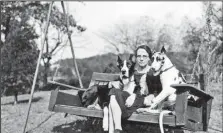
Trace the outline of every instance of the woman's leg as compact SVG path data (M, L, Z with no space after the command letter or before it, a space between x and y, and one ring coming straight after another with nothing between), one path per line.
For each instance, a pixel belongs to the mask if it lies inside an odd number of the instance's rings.
M121 118L122 112L120 107L115 97L115 95L111 95L110 100L110 104L111 112L113 116L114 126L115 124L115 129L123 130L122 129L121 122Z
M113 115L111 110L111 106L110 103L108 108L109 110L109 133L114 133L114 122Z

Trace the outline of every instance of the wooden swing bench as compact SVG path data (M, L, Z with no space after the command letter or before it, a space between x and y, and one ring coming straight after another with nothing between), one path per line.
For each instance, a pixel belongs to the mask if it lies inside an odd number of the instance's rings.
M175 109L173 114L169 114L164 116L163 121L164 125L180 129L184 129L194 131L207 131L210 117L211 108L213 97L205 92L203 91L205 86L204 81L204 76L200 74L199 80L197 83L199 87L197 87L193 84L176 84L172 85L177 91L177 96ZM74 95L59 91L58 89L51 91L51 94L48 108L50 111L57 112L66 113L81 116L100 118L103 118L103 111L101 110L89 109L82 106L80 101L78 95ZM128 120L131 121L150 123L154 123L155 124L159 122L159 113L136 113L136 112L132 114ZM89 85L90 86L97 84L101 85L106 84L110 81L118 80L119 76L118 74L114 74L100 73L94 72L92 76L91 81ZM189 93L199 98L195 101L191 101L187 98ZM82 88L80 91L84 91Z

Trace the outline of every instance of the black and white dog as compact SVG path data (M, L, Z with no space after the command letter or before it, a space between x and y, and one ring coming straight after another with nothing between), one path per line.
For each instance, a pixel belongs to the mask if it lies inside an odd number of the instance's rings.
M125 84L126 84L130 81L130 77L132 77L134 70L135 63L134 60L134 56L130 54L129 58L121 59L125 57L122 57L118 56L117 63L117 67L119 68L120 72L120 77L117 81L113 81L111 82L107 85L94 85L81 94L81 92L79 92L79 96L80 96L82 100L82 105L83 103L84 107L90 108L101 109L108 105L110 98L109 100L108 94L111 88L122 89L124 88Z
M120 73L120 78L116 81L109 82L109 84L105 85L93 85L82 94L79 93L79 96L81 96L82 102L85 107L90 108L96 109L100 110L103 109L103 115L104 113L103 121L103 125L104 131L108 131L108 116L109 118L108 111L108 107L110 99L110 98L108 95L111 88L120 89L126 89L127 92L129 87L126 87L126 86L129 82L134 72L135 60L133 55L130 55L129 58L125 59L121 59L120 55L119 57L118 55L117 64L118 69L119 67ZM132 91L133 93L133 88L130 92Z

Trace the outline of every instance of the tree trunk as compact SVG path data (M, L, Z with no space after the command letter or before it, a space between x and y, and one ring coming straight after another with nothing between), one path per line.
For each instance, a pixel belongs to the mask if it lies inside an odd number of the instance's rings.
M43 82L43 86L46 86L48 82L48 78L47 80L48 76L49 68L49 61L47 61L44 65L44 73Z
M43 86L46 86L48 81L47 80L48 75L47 72L46 68L45 68L44 73L43 77L44 75L43 80Z
M18 91L16 89L14 92L14 104L15 106L18 102Z

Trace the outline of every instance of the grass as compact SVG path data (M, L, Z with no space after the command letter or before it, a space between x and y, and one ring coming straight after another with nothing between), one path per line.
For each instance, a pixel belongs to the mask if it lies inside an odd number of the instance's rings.
M90 126L93 124L88 121L82 121L87 119L86 118L73 115L69 115L64 119L64 113L56 113L48 111L48 104L50 96L50 91L45 91L43 92L36 92L34 95L32 104L26 129L29 133L77 133L98 132L102 132L100 128L95 128L98 126ZM5 97L1 97L1 133L22 133L25 122L28 106L28 100L31 95L21 95L18 97L19 101L18 105L13 105L13 96ZM209 128L208 133L217 133L222 132L222 86L219 84L212 84L207 88L210 95L215 96L212 104L211 117L209 123ZM95 121L94 124L95 125L101 124L101 121ZM139 128L133 131L135 132L139 132ZM72 91L68 91L71 93L77 93ZM186 133L190 133L187 130ZM202 132L196 132L199 133L204 133Z

